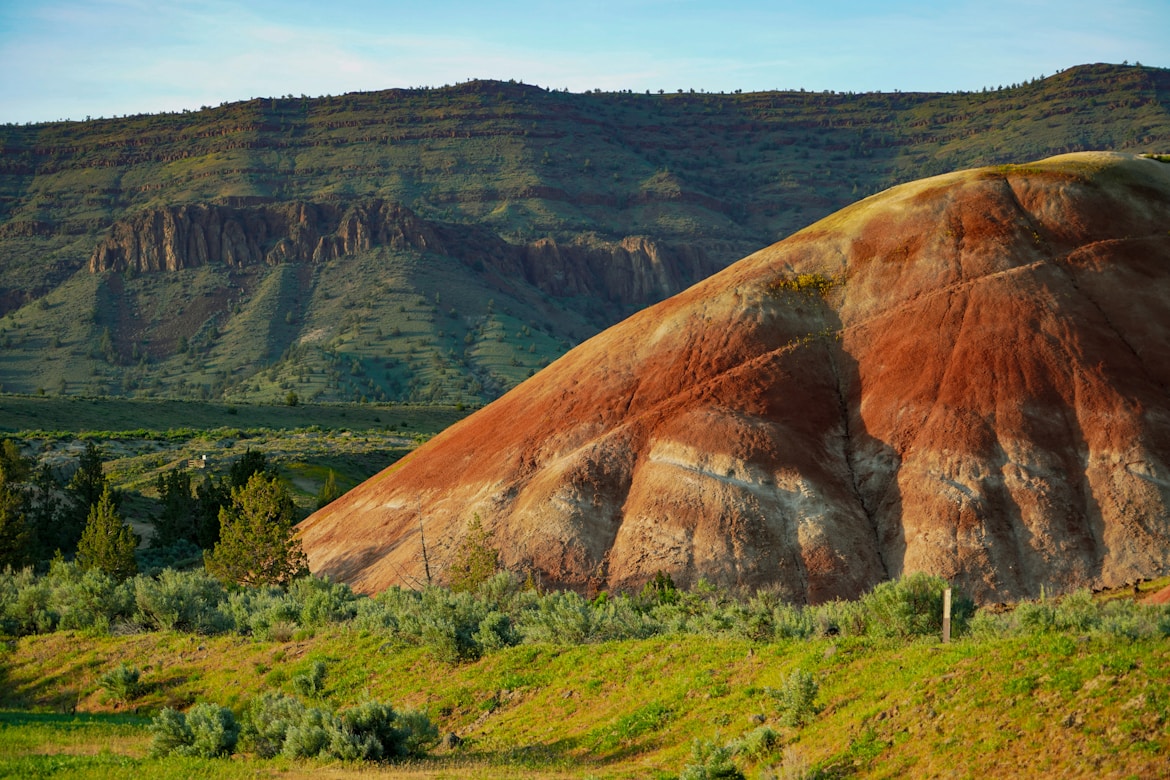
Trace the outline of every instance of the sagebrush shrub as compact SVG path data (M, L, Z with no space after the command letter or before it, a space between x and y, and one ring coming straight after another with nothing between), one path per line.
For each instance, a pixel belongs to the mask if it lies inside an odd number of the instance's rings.
M311 698L320 696L324 690L324 684L328 666L322 661L318 660L313 662L306 672L296 675L292 678L291 683L295 691L300 695Z
M781 723L786 726L798 728L812 721L818 711L814 701L819 691L819 686L812 674L798 668L786 678L780 688L771 692L776 699Z
M288 592L289 597L298 608L296 618L301 626L319 627L352 619L356 614L358 597L347 584L334 583L325 578L306 576L293 581Z
M662 632L662 625L656 618L641 611L637 600L622 596L589 602L573 590L543 594L532 610L523 614L522 633L527 641L567 644L582 644L633 638L645 638ZM675 610L677 605L662 605L655 609Z
M331 752L338 757L349 760L378 760L405 755L403 744L406 734L397 724L398 715L389 704L378 702L365 702L340 713L338 718L341 728L338 735L347 735L348 741L331 747ZM347 749L356 754L348 758L340 753L340 749Z
M153 757L164 757L190 745L194 739L188 726L184 714L166 706L151 721L149 730L152 735L152 741L149 753Z
M476 660L482 653L483 647L474 639L488 613L487 606L468 592L453 592L440 588L427 588L421 593L416 612L402 616L400 631L407 630L417 631L417 642L427 647L436 658L447 663Z
M805 639L814 635L817 631L814 610L786 603L781 603L772 608L773 639Z
M679 780L746 780L744 773L734 764L731 748L724 746L719 746L708 740L696 740L692 745L692 763L688 764L679 775Z
M732 746L733 753L745 755L758 759L771 752L780 745L780 735L769 726L761 725L739 738Z
M84 569L76 563L54 561L45 579L50 589L49 609L56 615L56 628L66 630L95 629L102 632L108 631L110 624L129 617L133 609L132 589L128 582L119 581L100 568Z
M327 708L310 708L294 697L268 691L251 702L241 733L241 743L261 757L268 758L281 754L291 758L330 757L347 761L383 761L397 758L421 756L438 741L438 731L425 714L411 711L399 713L388 703L368 701L335 714Z
M288 730L302 721L306 709L303 703L294 697L279 692L267 691L250 702L246 717L241 729L241 743L261 758L271 758L282 752Z
M232 591L217 609L233 627L236 632L242 635L252 635L258 638L279 641L276 635L289 625L296 627L301 608L288 593L276 586L259 586Z
M164 708L152 721L149 729L153 736L150 754L156 758L172 754L191 757L208 758L230 755L236 747L239 734L239 727L231 711L224 707L210 703L195 704L186 715L170 708Z
M482 652L489 652L518 644L520 640L519 634L515 631L511 620L507 615L494 611L488 613L480 623L477 631L472 635L472 639L479 647Z
M979 609L968 623L967 631L974 639L993 639L1007 636L1013 631L1012 622L1012 615L1008 613L995 613L985 609Z
M201 570L181 571L165 569L156 577L138 576L133 580L138 621L147 626L167 630L183 630L202 633L215 633L230 627L218 607L226 598L226 593L218 582Z
M439 738L438 730L425 713L413 710L406 710L398 714L398 731L401 736L401 740L397 745L393 754L405 757L422 757L438 742Z
M144 687L140 680L141 671L136 667L130 666L123 662L116 667L100 677L99 681L109 697L117 701L125 703L137 698L143 692Z
M491 610L504 613L509 613L516 604L516 600L524 593L523 585L514 573L509 571L501 571L479 585L475 592L477 597L488 605Z
M855 637L864 635L867 630L867 612L860 601L851 601L835 600L810 608L813 613L812 620L815 626L814 635L822 637L833 636Z
M231 710L208 702L194 705L187 714L187 726L193 737L190 749L182 752L186 755L208 758L229 755L233 752L238 742L239 726Z
M282 755L291 758L312 758L323 754L327 755L333 733L338 727L331 712L320 708L306 708L297 722L289 725L281 751Z
M950 585L942 578L918 572L897 579L881 583L862 598L860 604L865 613L867 632L878 636L906 638L941 634L944 592ZM965 630L967 622L974 611L974 603L957 591L952 590L952 632L957 635Z
M1081 589L1060 599L1056 605L1053 614L1053 627L1059 630L1088 631L1096 627L1100 621L1100 614L1091 592L1086 589Z
M1170 610L1163 606L1148 606L1125 600L1114 600L1102 605L1098 612L1095 627L1109 634L1131 640L1161 638L1170 633Z
M19 585L13 601L7 612L8 621L16 626L14 633L22 634L37 633L47 633L57 629L58 615L51 605L52 592L48 579L32 577L31 570L26 570L30 576Z
M131 586L118 582L100 569L84 570L75 563L58 559L52 562L48 573L39 577L29 568L15 571L7 567L0 575L0 631L14 635L51 632L58 629L107 631L111 624L126 619L132 611L133 599Z
M1020 602L1013 611L1013 616L1018 626L1026 632L1044 632L1054 630L1056 623L1056 614L1055 605L1045 600L1036 602Z

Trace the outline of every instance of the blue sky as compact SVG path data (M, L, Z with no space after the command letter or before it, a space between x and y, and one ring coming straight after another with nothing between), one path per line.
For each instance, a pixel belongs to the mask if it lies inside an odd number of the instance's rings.
M191 109L254 97L333 94L398 87L436 86L474 78L510 79L577 92L592 89L747 91L774 89L952 91L1019 82L1087 62L1134 62L1170 68L1170 2L1163 0L1003 0L911 2L688 0L469 1L465 0L189 0L0 0L0 122L43 121Z

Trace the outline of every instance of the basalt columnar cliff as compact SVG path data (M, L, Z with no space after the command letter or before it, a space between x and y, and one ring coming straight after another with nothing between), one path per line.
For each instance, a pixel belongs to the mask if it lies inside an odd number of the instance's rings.
M493 399L597 331L864 196L928 174L1086 149L1157 151L1170 147L1170 70L1138 66L1090 65L984 92L948 94L767 92L751 94L572 94L519 84L493 82L326 97L258 99L190 113L0 127L0 391L273 400L294 392L303 400L436 401L476 404Z
M476 517L489 532L506 568L536 573L545 583L588 590L639 585L660 570L686 585L703 576L726 585L775 586L797 603L855 596L886 578L917 570L943 575L982 601L1010 600L1085 586L1111 586L1170 573L1170 164L1145 157L1085 152L1018 166L985 167L916 181L862 200L597 335L523 384L304 521L299 530L313 569L368 591L424 580L424 556L437 577Z
M480 271L526 282L552 297L595 296L600 301L636 305L659 299L718 269L704 253L685 246L666 251L645 237L629 237L614 243L597 242L560 245L551 237L524 243L507 242L492 232L472 226L427 223L399 204L375 201L351 203L343 212L336 204L293 203L243 208L201 205L151 209L115 224L90 257L89 268L92 273L171 271L210 265L231 268L288 263L319 264L381 248L408 250L451 258Z

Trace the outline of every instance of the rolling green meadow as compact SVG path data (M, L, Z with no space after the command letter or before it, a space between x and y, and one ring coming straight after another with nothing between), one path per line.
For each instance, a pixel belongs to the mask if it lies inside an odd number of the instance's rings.
M688 594L689 621L647 637L618 635L598 604L578 603L577 618L528 617L565 632L561 641L541 635L464 660L447 660L433 640L374 624L368 611L338 623L293 628L290 635L201 634L176 629L122 635L94 630L64 630L6 640L1 658L5 694L0 701L0 772L8 776L127 777L143 773L159 777L347 776L562 778L1008 776L1156 777L1166 766L1168 743L1167 612L1087 599L977 617L957 640L943 646L935 636L890 637L868 630L816 628L800 637L774 613L770 630L761 629L762 610L722 593ZM326 671L311 700L341 708L374 699L425 712L442 734L455 733L461 740L437 744L423 758L383 765L236 754L229 758L151 757L151 717L161 709L212 701L242 714L262 691L292 691L316 664ZM791 725L791 705L778 693L799 669L815 680L816 692L800 725ZM141 669L141 691L130 700L114 700L100 679L123 662ZM696 747L723 747L736 774L710 774L718 765L697 758ZM583 614L593 614L594 629L572 636Z

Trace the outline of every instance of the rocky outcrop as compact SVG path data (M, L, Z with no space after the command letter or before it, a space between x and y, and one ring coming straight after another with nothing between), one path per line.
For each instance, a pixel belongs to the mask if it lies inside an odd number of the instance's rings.
M378 200L345 205L330 203L292 203L239 206L198 204L155 208L116 223L91 254L90 271L171 271L214 263L235 266L289 262L319 263L378 247L407 248L458 258L469 265L530 283L547 294L560 297L592 296L626 305L640 305L661 300L716 271L719 267L703 250L664 247L644 237L628 237L619 241L581 240L561 245L549 237L517 246L482 228L425 221L403 206Z
M598 289L608 291L610 299L626 303L659 300L681 290L719 270L704 252L686 247L666 248L644 237L628 237L618 242L574 243L560 246L553 239L542 239L522 246L516 254L517 270L528 281L542 290L561 297L594 294Z
M1081 154L1024 166L968 171L908 184L864 200L594 337L527 382L304 521L299 531L312 568L368 592L423 579L422 535L432 571L440 574L473 517L481 518L509 568L532 571L550 584L589 589L637 586L661 569L685 585L702 576L725 584L774 586L798 603L855 596L887 577L923 570L946 577L982 601L1005 601L1083 586L1113 586L1170 571L1170 164L1119 155Z
M93 272L131 269L146 272L196 267L211 263L241 266L260 263L301 262L323 262L377 246L410 247L422 250L443 251L434 231L406 208L379 200L343 208L336 204L290 203L245 207L199 204L149 209L112 225L110 235L95 248L88 265Z

